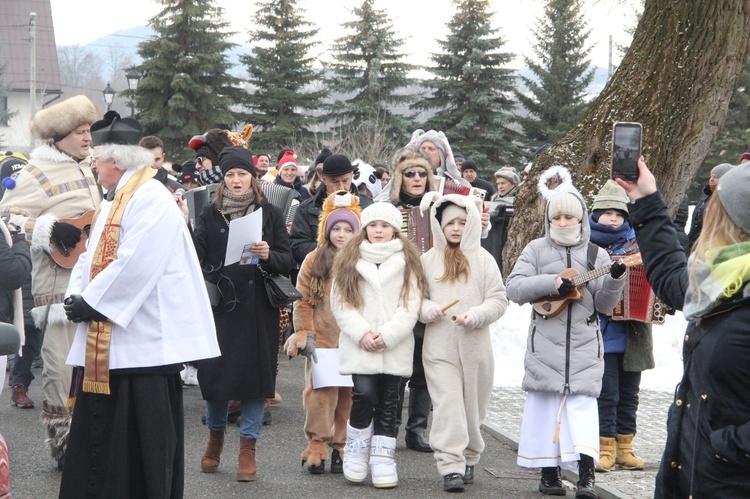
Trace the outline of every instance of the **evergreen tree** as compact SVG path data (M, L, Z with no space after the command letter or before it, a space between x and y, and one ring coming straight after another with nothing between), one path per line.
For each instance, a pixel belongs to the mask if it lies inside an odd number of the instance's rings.
M689 196L693 199L699 199L703 186L707 185L711 169L721 163L739 164L742 154L750 149L750 55L744 65L735 90L729 104L725 123L716 140L711 147L708 155L699 169L689 189Z
M503 67L512 60L513 54L501 52L505 41L491 25L492 17L489 0L453 0L457 11L447 25L449 33L446 39L437 41L442 49L442 53L432 55L431 59L434 65L427 70L435 76L424 84L433 91L412 107L422 110L436 110L437 114L427 121L424 127L444 131L454 148L459 149L467 159L475 160L487 173L499 163L517 161L522 154L518 145L519 135L509 127L512 117L513 102L510 97L514 87L514 71Z
M161 138L170 157L178 159L190 153L187 144L190 137L216 127L231 127L240 120L240 115L231 108L245 100L245 92L239 87L240 81L228 73L231 66L226 53L233 44L226 40L232 34L224 31L229 24L222 19L223 10L215 5L214 0L159 0L166 7L148 22L157 34L154 38L140 44L138 52L144 62L137 69L144 75L139 84L136 95L136 108L145 132Z
M414 126L411 118L394 112L398 108L408 109L408 105L415 100L413 95L398 94L398 90L413 85L416 81L408 76L409 71L416 70L417 66L403 62L404 55L398 51L404 45L404 39L396 37L392 22L384 11L376 9L373 0L364 0L361 6L352 9L356 19L343 24L344 28L353 33L340 37L333 46L335 62L330 67L331 75L326 79L328 91L341 97L330 106L331 112L330 118L336 123L335 129L338 135L374 133L384 136L385 146L391 149L405 144Z
M311 39L318 33L303 16L303 10L298 8L296 0L265 0L260 3L254 22L252 54L240 57L249 72L249 81L255 88L247 103L251 111L249 121L254 125L253 148L260 151L277 151L289 145L298 150L304 142L313 136L308 127L320 121L312 112L318 110L325 95L325 90L309 90L318 81L318 74L312 67L313 58L308 54L310 47L317 45Z
M515 92L523 107L531 114L527 117L519 117L518 121L522 125L528 141L537 146L543 143L553 142L561 137L578 122L587 106L584 99L586 89L594 77L594 69L589 69L590 65L589 55L591 48L586 46L590 31L586 26L582 13L580 0L547 0L544 17L538 18L533 32L536 42L533 50L537 60L526 57L524 62L536 76L538 81L525 77L521 77L531 95Z

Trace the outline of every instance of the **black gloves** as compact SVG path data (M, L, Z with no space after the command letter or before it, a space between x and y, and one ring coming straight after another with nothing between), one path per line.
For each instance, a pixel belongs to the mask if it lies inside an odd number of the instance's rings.
M82 231L74 225L58 221L53 224L51 232L51 238L56 245L62 250L75 247L79 241L80 243Z
M64 300L64 307L68 320L69 320L75 323L95 321L103 321L108 319L105 316L95 310L83 299L81 295L71 295Z
M617 262L612 263L610 269L610 274L613 279L618 279L625 273L626 269L625 264L620 261L615 261Z
M316 341L314 333L307 333L307 341L306 345L303 349L299 350L299 355L305 356L311 362L317 363L317 356L315 352L316 346Z
M562 283L558 288L558 292L561 296L565 296L570 294L576 288L571 279L566 278L562 278Z

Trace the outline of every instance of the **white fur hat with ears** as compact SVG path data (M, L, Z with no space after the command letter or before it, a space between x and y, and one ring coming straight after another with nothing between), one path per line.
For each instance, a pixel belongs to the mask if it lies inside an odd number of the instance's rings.
M538 190L547 201L547 215L550 220L555 217L561 215L568 215L576 217L579 221L583 219L584 213L583 198L573 185L570 173L565 167L559 165L551 167L540 176L538 183ZM555 176L559 177L561 181L559 185L553 189L550 189L547 184Z

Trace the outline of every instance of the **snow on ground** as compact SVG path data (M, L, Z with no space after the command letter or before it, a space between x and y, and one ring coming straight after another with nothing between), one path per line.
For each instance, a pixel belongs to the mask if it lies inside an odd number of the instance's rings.
M491 326L492 341L495 358L495 373L494 386L499 387L520 387L524 372L523 363L531 314L531 305L527 304L520 306L511 302L504 316ZM641 389L668 392L673 392L682 375L682 343L687 324L681 312L676 312L675 315L669 315L663 325L654 325L653 329L655 368L644 372L642 376Z

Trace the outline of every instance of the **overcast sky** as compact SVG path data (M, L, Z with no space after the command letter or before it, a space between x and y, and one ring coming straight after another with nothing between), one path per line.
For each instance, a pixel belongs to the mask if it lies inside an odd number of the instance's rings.
M100 0L96 3L89 0L51 0L57 45L86 44L115 31L147 24L148 20L164 7L155 0ZM409 62L428 66L430 54L440 51L436 40L446 38L446 24L455 12L452 0L376 0L377 8L386 10L400 36L407 40L403 51L411 56ZM608 39L611 34L615 43L627 42L629 38L623 30L635 24L633 4L638 0L584 0L586 14L592 32L589 41L592 46L591 60L596 66L606 67L608 59ZM544 0L491 0L494 24L506 40L505 51L518 54L514 67L522 66L521 55L531 55L531 46L534 40L531 31L537 18L543 14ZM342 33L340 24L352 19L352 8L361 4L361 0L299 0L297 5L306 10L306 18L320 29L319 36L322 45L314 49L314 55L327 59L328 40L337 39ZM248 33L258 2L250 0L219 0L219 4L225 9L225 19L231 20L231 30L238 32L232 41L248 46ZM619 58L615 55L615 65Z

